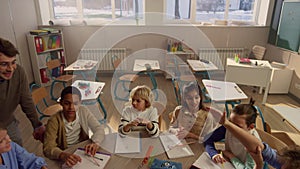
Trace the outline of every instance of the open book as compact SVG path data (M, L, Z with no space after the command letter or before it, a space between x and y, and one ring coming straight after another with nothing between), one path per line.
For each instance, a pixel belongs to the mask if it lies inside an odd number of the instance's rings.
M159 136L163 146L166 152L169 159L185 157L189 156L193 156L194 154L192 150L191 150L189 146L186 142L185 140L179 140L176 135L167 133Z
M193 163L191 168L194 169L235 169L233 165L229 162L226 162L222 164L217 164L213 161L211 159L207 152L205 152Z
M141 150L141 139L139 133L140 132L131 132L130 135L126 135L124 136L119 134L115 134L117 135L115 149L115 153L139 153Z
M100 153L102 152L97 152L94 157L92 157L88 155L85 154L85 150L81 148L80 148L76 150L74 154L75 154L81 157L82 161L73 167L72 169L84 169L82 168L89 169L103 169L105 167L109 160L111 156L110 154Z

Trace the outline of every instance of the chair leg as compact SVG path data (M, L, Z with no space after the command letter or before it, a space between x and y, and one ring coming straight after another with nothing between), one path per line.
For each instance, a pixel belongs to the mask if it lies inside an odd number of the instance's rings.
M57 81L54 80L51 85L50 90L50 95L52 100L56 101L58 99L54 97L53 92L53 91L55 84Z

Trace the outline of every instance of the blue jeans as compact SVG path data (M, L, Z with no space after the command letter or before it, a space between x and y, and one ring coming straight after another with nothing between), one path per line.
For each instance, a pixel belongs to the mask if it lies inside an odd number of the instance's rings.
M8 125L6 129L7 129L7 132L12 141L20 145L21 146L22 146L22 142L21 133L18 127L19 121L18 121L15 119L12 123Z

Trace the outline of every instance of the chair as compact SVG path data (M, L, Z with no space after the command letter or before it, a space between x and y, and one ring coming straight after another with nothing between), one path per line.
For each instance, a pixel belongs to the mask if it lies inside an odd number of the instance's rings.
M272 130L271 134L275 137L277 138L289 146L293 146L298 145L300 146L300 134L288 132L284 131Z
M50 91L51 98L52 100L56 100L59 98L54 97L53 93L54 87L56 83L62 83L64 87L66 87L66 83L69 82L77 76L73 75L63 75L60 70L61 66L61 63L59 59L55 59L48 61L46 64L49 71L51 71L51 72L53 78L53 82L52 80Z
M276 149L278 151L288 146L283 142L269 133L266 132L262 130L258 129L257 130L257 131L259 135L263 142L265 142L271 147L274 149Z
M261 46L255 45L254 45L252 49L250 54L250 58L254 58L258 60L262 60L264 56L266 49L266 48Z
M136 80L139 76L135 74L123 73L122 74L121 70L117 71L117 69L119 65L122 61L122 59L115 55L114 54L111 58L111 62L113 67L116 72L115 73L117 76L117 81L114 87L114 95L116 99L124 101L128 101L129 94L131 90L125 85L128 84L129 84ZM128 92L126 96L122 97L120 97L117 93L118 86L120 85L121 84L124 91Z
M259 115L256 119L256 128L260 129L268 133L271 133L271 128L269 124L265 121L263 114L261 110L258 106L254 106L257 110L259 114Z
M35 107L37 111L40 115L39 119L41 120L46 117L49 117L55 114L61 110L63 110L62 109L61 105L57 103L53 105L49 105L46 100L47 96L48 98L48 93L46 89L44 87L40 87L40 86L36 84L32 84L30 87L30 92L31 90L32 97ZM44 110L41 110L42 108L43 105ZM38 89L33 89L36 88Z
M154 101L152 106L156 108L158 112L159 117L158 121L159 119L158 123L159 121L159 127L162 132L164 128L162 122L163 124L163 118L162 116L166 109L165 105L164 105L161 103L157 101Z
M193 74L191 74L191 72L188 66L184 64L178 63L177 59L175 57L174 59L174 64L175 66L174 75L171 77L174 90L177 102L180 106L181 102L181 93L183 85L193 81L197 81L197 80Z

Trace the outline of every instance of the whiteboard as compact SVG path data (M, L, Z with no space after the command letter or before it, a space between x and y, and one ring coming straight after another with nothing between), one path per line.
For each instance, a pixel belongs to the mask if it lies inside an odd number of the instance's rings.
M300 34L300 6L300 1L298 0L291 0L289 1L284 1L283 3L279 25L277 37L277 41L276 45L283 48L290 50L297 51L299 52Z

